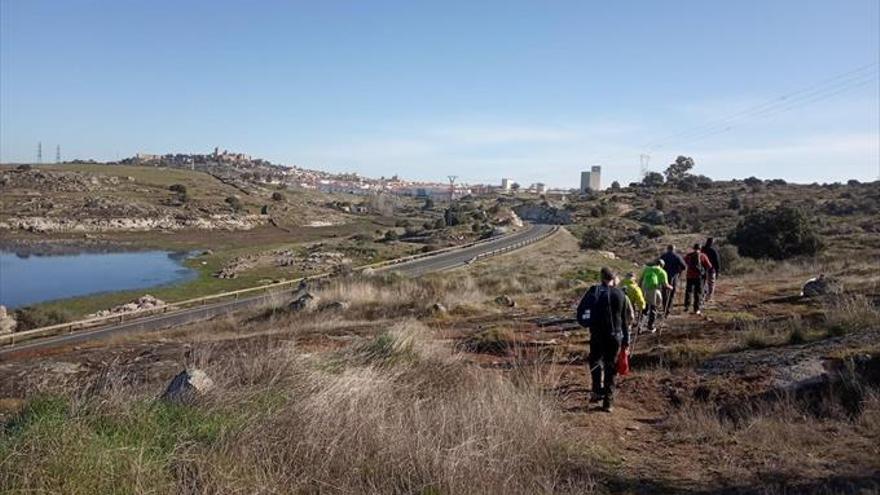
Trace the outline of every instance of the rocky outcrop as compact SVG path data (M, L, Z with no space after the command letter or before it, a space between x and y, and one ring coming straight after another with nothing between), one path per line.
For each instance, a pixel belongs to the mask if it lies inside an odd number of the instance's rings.
M351 260L342 253L333 251L312 251L304 256L291 249L277 249L236 257L226 263L214 276L218 278L227 279L236 278L239 273L261 266L296 267L302 272L310 272L334 269L340 266L351 264Z
M160 399L174 403L189 403L193 402L209 393L214 387L214 382L204 371L197 369L188 369L183 371L173 378L162 395Z
M108 309L102 310L90 316L93 317L101 317L116 314L120 314L144 310L152 309L165 306L165 302L153 296L147 294L127 303Z
M318 302L317 298L313 294L306 292L298 297L289 305L289 309L294 312L309 311L316 309Z
M0 229L11 230L21 230L36 233L77 232L147 231L158 230L181 230L186 229L209 230L250 230L266 222L265 218L258 215L239 215L225 214L206 217L190 217L166 216L147 218L124 217L118 218L98 218L14 217L10 217L0 222Z
M540 204L530 203L526 203L514 208L515 213L522 219L542 224L564 225L572 222L572 216L570 212L545 203Z
M12 315L7 312L7 308L0 304L0 334L4 334L13 332L15 328L17 323L15 319Z

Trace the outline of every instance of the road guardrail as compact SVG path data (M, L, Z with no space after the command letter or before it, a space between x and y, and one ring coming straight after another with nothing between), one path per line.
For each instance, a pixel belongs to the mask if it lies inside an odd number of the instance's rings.
M0 345L12 345L37 338L57 335L96 327L106 324L115 323L119 324L136 319L172 312L207 304L211 302L230 298L237 299L246 294L265 292L297 285L306 280L318 280L330 277L332 273L323 273L315 275L288 280L179 301L157 307L79 320L18 332L0 335ZM379 270L404 263L414 261L497 241L506 236L500 236L480 240L458 246L452 246L428 252L356 267L354 271L362 272L370 269ZM490 253L498 254L511 250L513 246L520 246L542 240L558 230L555 226L550 232L528 241L524 241L510 246L478 255L475 259L481 259Z

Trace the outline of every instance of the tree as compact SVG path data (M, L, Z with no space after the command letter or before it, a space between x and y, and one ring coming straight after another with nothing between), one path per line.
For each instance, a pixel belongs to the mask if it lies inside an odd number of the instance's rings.
M425 199L425 202L422 208L424 210L430 210L434 208L435 207L435 203L433 199L429 197Z
M611 184L610 188L612 192L619 192L621 189L620 183L617 181L613 181Z
M514 191L518 191L521 187L521 186L519 183L515 182L511 185L511 189Z
M693 158L682 156L678 156L674 162L668 166L665 172L667 182L676 183L684 179L688 175L690 170L694 167L695 164Z
M664 178L663 175L657 172L648 172L642 180L642 184L647 187L656 188L662 186L664 182Z
M823 243L815 227L804 212L791 206L780 206L772 210L755 210L746 215L728 237L729 241L737 246L741 255L756 258L769 258L780 260L800 255L816 255L823 247Z

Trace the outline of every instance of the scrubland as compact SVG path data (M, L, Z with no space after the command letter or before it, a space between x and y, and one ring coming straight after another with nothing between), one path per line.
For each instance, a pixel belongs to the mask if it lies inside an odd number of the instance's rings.
M615 411L607 415L588 403L589 386L584 363L589 333L564 320L603 264L622 272L639 269L646 255L669 241L697 240L710 231L672 231L648 244L612 244L599 251L581 248L579 238L564 231L537 245L461 269L416 279L387 275L349 275L309 289L317 301L309 311L291 311L282 298L259 311L172 330L0 363L0 489L10 492L129 493L874 493L880 490L880 315L876 253L867 234L846 241L825 233L831 247L857 241L863 256L838 257L834 252L777 262L741 258L726 248L729 270L719 279L717 296L701 317L674 312L655 334L642 333L634 341L631 374L620 379ZM192 404L173 404L156 399L170 379L185 366L203 369L217 386ZM820 273L836 280L841 290L823 297L799 298L802 282Z

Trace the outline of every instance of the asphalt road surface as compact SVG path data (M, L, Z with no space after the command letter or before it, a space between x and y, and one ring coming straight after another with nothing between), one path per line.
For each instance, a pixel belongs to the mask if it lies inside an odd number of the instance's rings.
M0 348L0 361L11 358L19 354L26 354L61 346L73 345L89 341L109 338L133 333L174 327L268 304L279 297L287 299L292 298L293 290L286 290L179 310L171 313L146 317L126 322L77 331L67 334L43 338L28 342ZM395 271L409 276L416 277L429 273L465 266L479 256L503 249L511 249L522 243L533 241L549 233L555 227L550 225L534 225L521 231L464 249L445 252L436 255L384 267L378 271Z

